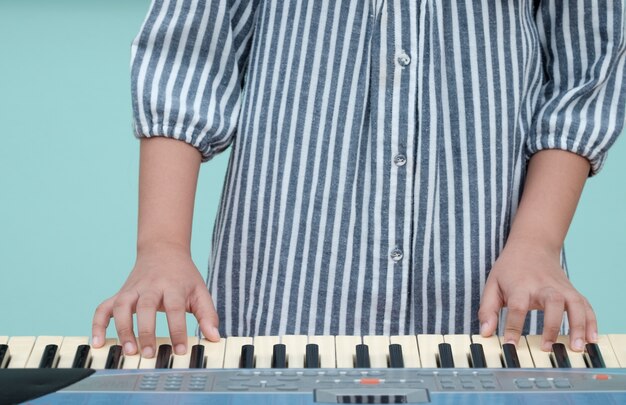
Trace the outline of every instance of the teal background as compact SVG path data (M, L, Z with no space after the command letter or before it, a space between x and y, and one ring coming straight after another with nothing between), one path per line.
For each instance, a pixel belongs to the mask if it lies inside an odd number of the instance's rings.
M92 313L99 302L118 291L134 263L137 213L138 142L132 135L129 74L130 44L139 29L149 5L149 0L0 0L0 335L90 335ZM590 299L599 319L601 333L626 333L626 141L623 136L613 148L603 172L588 182L568 237L566 247L573 283ZM191 251L195 262L203 273L207 266L213 222L223 182L228 152L201 166ZM162 316L158 324L158 334L167 335L166 324Z

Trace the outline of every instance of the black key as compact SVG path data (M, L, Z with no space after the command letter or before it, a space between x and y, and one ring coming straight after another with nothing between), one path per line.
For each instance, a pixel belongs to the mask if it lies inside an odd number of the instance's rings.
M440 368L455 368L452 351L451 345L447 343L441 343L438 345L439 353L439 364Z
M157 357L155 367L157 369L167 369L171 368L172 351L172 347L169 343L160 345L157 353Z
M108 355L105 364L105 369L120 369L123 358L122 349L122 345L114 345L110 347Z
M87 368L89 364L90 355L90 351L91 347L88 344L78 345L75 355L71 368Z
M7 344L0 344L0 368L6 368L8 364L10 355L9 354L9 349Z
M517 353L515 345L510 343L506 343L502 345L502 347L504 364L505 368L519 368L521 367Z
M483 348L481 344L473 343L470 346L470 352L472 364L472 368L487 368L486 360Z
M369 368L371 367L370 363L369 350L367 345L363 344L357 344L356 347L356 355L355 368Z
M54 344L46 345L39 363L39 368L54 368L56 365L58 346Z
M566 349L565 345L562 343L554 343L552 346L552 350L551 357L554 366L558 368L571 368L571 364Z
M275 344L273 347L272 361L271 366L273 368L287 368L286 347L284 344Z
M254 346L252 345L247 344L242 346L241 351L240 363L239 367L242 368L254 368Z
M319 368L320 366L319 346L316 344L307 344L306 347L305 357L305 361L304 368Z
M189 368L194 369L204 368L205 362L204 350L205 348L203 345L197 344L192 346Z
M598 345L594 343L587 343L585 347L585 358L587 363L589 367L594 368L606 368L603 358Z
M389 368L404 368L403 354L401 344L389 344Z

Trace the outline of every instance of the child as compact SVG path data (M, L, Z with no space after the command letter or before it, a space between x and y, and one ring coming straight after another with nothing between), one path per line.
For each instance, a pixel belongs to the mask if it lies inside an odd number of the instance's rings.
M155 355L155 311L165 311L176 354L186 351L185 311L195 313L204 336L215 341L220 335L478 333L488 336L496 332L501 308L509 310L500 326L505 342L517 343L522 333L543 333L542 347L547 351L559 333L565 311L569 318L571 347L578 351L597 338L597 322L589 302L570 284L563 269L562 245L586 178L597 173L624 123L624 55L623 8L622 1L391 1L211 1L155 0L133 45L132 88L136 135L141 138L138 250L136 265L119 292L101 304L94 315L93 344L102 345L106 326L112 316L126 354ZM194 196L199 165L232 144L232 153L214 233L212 269L208 276L210 294L189 253ZM138 343L133 330L133 313L137 314Z

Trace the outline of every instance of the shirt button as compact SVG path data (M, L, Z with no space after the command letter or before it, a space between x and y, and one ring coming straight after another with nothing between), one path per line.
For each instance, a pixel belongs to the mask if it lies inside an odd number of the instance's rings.
M397 154L394 158L393 160L396 166L401 167L405 165L406 163L406 156L402 154Z
M410 56L404 52L403 52L397 57L397 61L400 66L407 66L410 64L411 60Z
M390 257L393 261L398 262L403 258L403 251L398 248L394 248L390 253Z

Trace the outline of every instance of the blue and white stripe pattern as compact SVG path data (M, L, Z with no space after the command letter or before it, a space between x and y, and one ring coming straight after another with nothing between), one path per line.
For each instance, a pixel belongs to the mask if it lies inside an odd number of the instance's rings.
M543 149L564 149L588 158L596 174L623 125L626 106L624 13L622 0L220 0L155 0L132 47L132 91L136 136L169 136L196 146L206 161L232 144L230 163L214 234L210 286L220 317L222 335L468 333L478 331L477 309L485 279L504 244L519 201L529 155ZM527 332L535 333L542 320L536 314L528 321Z

